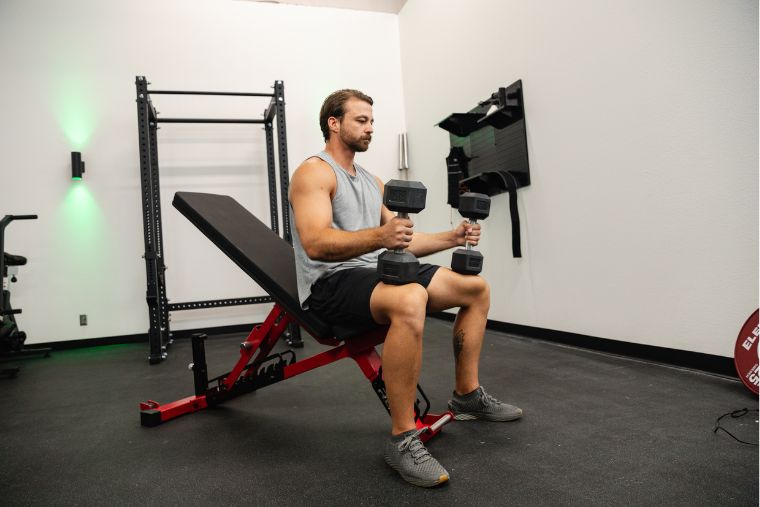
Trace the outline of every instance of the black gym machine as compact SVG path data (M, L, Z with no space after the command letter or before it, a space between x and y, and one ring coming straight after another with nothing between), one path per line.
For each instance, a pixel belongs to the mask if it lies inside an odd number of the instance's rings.
M0 272L3 282L3 287L0 291L0 357L3 361L16 358L41 354L48 358L51 348L25 348L26 333L20 330L14 316L20 314L23 310L12 308L10 298L10 284L17 281L15 274L8 269L26 265L27 261L26 257L7 253L4 249L4 237L6 227L12 222L18 220L29 220L38 219L37 215L5 215L0 221ZM0 369L0 376L7 377L15 377L19 371L18 367ZM6 279L8 279L8 291L5 287Z
M288 194L289 180L285 116L284 81L275 81L272 92L265 93L153 90L148 88L149 83L144 76L136 76L136 93L141 180L147 290L146 297L149 315L149 363L156 364L167 358L169 345L173 342L170 327L170 312L219 307L270 303L274 301L270 296L242 297L227 299L169 303L166 286L161 213L159 167L157 133L159 123L261 124L265 130L271 229L279 235L279 227L277 186L279 169L280 200L282 209L282 237L292 244L288 207ZM267 97L271 100L260 118L223 119L217 118L162 118L152 103L151 96L160 94L169 95ZM283 337L291 347L303 347L299 326L292 324ZM275 158L275 136L277 140L277 164Z

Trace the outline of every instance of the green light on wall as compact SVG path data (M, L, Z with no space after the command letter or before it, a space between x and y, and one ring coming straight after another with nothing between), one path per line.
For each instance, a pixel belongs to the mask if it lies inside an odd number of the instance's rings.
M82 181L72 181L58 210L56 227L58 250L62 262L71 267L74 272L91 273L99 272L106 264L112 244L111 233L102 210L88 186Z
M92 136L97 122L92 94L87 93L91 86L87 82L83 75L63 74L54 79L52 94L54 111L59 126L69 142L71 149L81 151L86 148ZM67 71L61 70L62 73Z
M60 195L54 219L54 258L60 268L55 275L56 279L53 283L61 286L65 301L61 301L61 306L67 308L72 318L77 314L90 313L109 304L106 300L113 296L113 273L121 267L113 260L118 257L115 236L119 233L118 226L109 220L108 204L100 201L97 192L85 181L69 181ZM76 328L85 335L89 328ZM78 285L76 290L70 289L73 284ZM74 293L77 298L70 298Z
M62 217L65 221L69 230L67 235L78 242L86 241L89 235L88 231L100 226L102 219L102 214L97 203L92 194L86 185L81 182L81 178L78 180L73 180L77 183L71 185L63 202L62 209Z

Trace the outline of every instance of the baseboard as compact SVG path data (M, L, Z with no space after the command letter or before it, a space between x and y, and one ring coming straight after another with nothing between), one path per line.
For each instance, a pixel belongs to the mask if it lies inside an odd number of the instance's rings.
M588 349L598 351L703 371L739 379L734 364L733 358L655 346L639 344L566 332L502 322L488 319L487 324L487 329ZM449 321L454 321L455 315L450 313L440 312L429 316Z
M487 323L487 329L593 350L708 372L739 379L735 368L733 358L621 341L541 328L508 323L489 319ZM147 342L147 333L56 342L27 344L27 348L38 348L49 347L55 350L63 350L106 345ZM186 339L196 333L204 333L210 336L237 333L248 333L256 323L172 331L172 339ZM454 322L455 314L440 312L430 315L431 317Z
M148 333L137 334L85 339L72 340L56 342L40 343L30 343L25 345L25 348L43 348L48 347L54 350L64 350L107 345L117 345L122 344L148 342ZM172 339L186 339L196 333L204 333L210 336L237 333L249 333L255 324L250 324L241 324L213 327L182 330L173 330L171 333Z

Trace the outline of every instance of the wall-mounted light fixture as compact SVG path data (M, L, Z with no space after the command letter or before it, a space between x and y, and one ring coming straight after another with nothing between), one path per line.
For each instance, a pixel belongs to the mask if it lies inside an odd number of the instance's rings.
M85 164L81 157L81 152L71 152L72 179L73 180L81 180L85 171Z

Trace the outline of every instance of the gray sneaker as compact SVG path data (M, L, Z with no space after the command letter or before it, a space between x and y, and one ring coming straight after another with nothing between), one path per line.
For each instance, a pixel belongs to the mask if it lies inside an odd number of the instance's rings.
M449 480L449 474L429 452L419 438L423 430L411 430L389 439L386 443L384 457L389 466L398 472L404 480L417 486L424 487L432 487L444 483Z
M474 391L462 396L458 395L454 392L453 397L448 403L448 408L454 415L454 419L459 420L484 419L491 421L510 421L518 419L523 415L522 409L502 402L493 397L485 392L481 385Z

